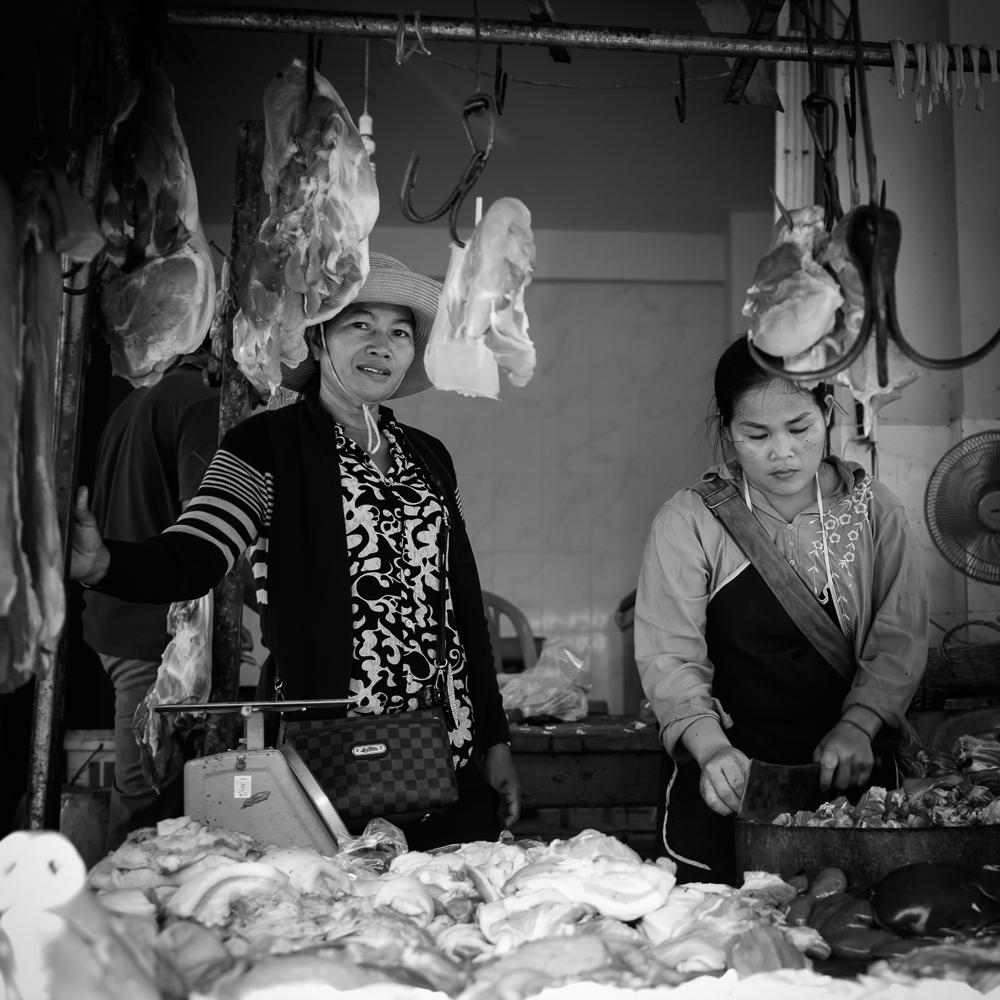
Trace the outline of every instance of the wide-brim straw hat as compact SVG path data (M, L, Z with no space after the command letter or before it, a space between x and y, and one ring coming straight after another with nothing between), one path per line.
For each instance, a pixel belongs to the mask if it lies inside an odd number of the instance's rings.
M399 261L386 255L373 252L369 254L370 268L367 280L352 303L383 303L407 307L412 311L415 320L413 360L400 384L390 398L400 398L420 392L432 386L424 367L424 352L436 314L442 286L435 280L411 271ZM282 364L282 386L287 389L302 392L319 374L319 363L310 355L294 369Z

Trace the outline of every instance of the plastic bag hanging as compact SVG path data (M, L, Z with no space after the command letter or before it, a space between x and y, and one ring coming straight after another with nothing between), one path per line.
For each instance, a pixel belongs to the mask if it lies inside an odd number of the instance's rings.
M200 598L171 604L167 616L167 629L173 637L163 653L156 680L136 710L133 721L133 730L140 749L143 774L152 787L157 791L183 769L184 755L179 743L179 736L194 725L195 717L187 712L164 714L155 711L156 705L175 704L191 704L192 709L208 700L212 681L212 634L214 611L214 595L210 592Z
M524 291L531 278L535 255L528 208L516 198L502 198L492 204L464 249L453 245L448 271L423 361L429 378L437 388L456 391L466 395L499 398L499 365L505 368L513 385L524 386L531 379L536 361L535 349L527 333L529 322L524 307Z

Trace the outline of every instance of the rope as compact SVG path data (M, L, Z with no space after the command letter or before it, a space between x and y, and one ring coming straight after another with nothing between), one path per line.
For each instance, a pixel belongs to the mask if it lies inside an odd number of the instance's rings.
M365 54L364 77L364 97L363 114L368 114L369 84L369 66L370 38L365 38Z

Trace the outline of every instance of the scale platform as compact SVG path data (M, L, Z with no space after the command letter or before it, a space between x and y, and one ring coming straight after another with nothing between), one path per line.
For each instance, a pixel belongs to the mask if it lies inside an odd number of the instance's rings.
M264 746L264 712L291 712L348 705L352 700L307 700L303 701L211 703L156 706L159 712L242 713L246 722L245 748L187 761L184 770L184 811L198 822L241 832L260 842L285 847L310 847L327 856L338 852L338 842L351 835L330 800L292 745L270 748Z

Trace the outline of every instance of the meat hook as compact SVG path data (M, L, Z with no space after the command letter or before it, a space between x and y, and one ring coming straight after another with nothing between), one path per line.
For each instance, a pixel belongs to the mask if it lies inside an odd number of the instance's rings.
M679 122L683 124L686 118L686 84L684 58L683 54L678 54L680 97L675 96L674 100Z
M502 115L505 103L505 99L508 80L508 75L503 69L502 45L498 44L496 48L496 57L494 81L494 101L497 115Z
M421 224L432 222L445 215L449 214L449 231L454 242L461 248L466 245L459 237L457 231L458 216L464 201L484 170L492 148L494 127L493 99L484 93L477 93L467 99L462 113L463 125L473 151L472 157L452 192L437 210L422 216L412 207L412 198L419 162L419 154L415 150L411 156L403 180L400 195L400 209L405 218L412 223ZM489 123L487 141L485 148L478 147L469 124L469 116L478 116L489 113Z
M809 128L823 172L822 184L827 230L832 230L834 224L843 217L836 171L836 159L839 131L839 115L836 101L827 94L815 92L806 96L801 103L805 120Z
M63 284L62 290L65 294L73 296L86 295L94 291L99 287L105 271L108 265L108 261L106 257L100 264L95 267L91 279L85 286L77 289ZM62 278L72 280L87 264L80 263L73 267L69 271L62 274Z

